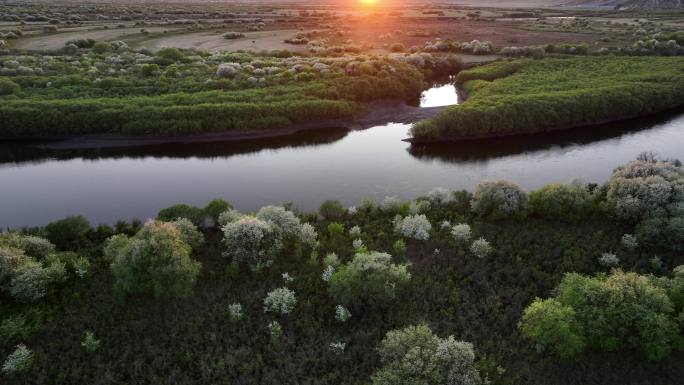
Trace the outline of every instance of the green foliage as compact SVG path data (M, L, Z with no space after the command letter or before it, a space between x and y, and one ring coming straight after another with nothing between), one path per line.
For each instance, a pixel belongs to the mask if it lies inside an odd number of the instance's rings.
M147 77L154 76L158 74L160 70L160 67L156 64L146 64L141 67L141 72L142 76Z
M327 226L328 234L332 237L338 237L343 236L345 232L345 228L344 224L336 222L332 222Z
M16 93L20 90L20 86L14 82L8 79L4 78L0 78L0 96L9 95Z
M561 357L565 358L572 357L581 352L584 348L586 344L583 335L575 318L575 312L572 307L563 305L553 298L544 300L537 298L525 309L520 326L524 335L532 340L541 348L547 347L551 349Z
M664 359L674 349L680 347L682 340L675 318L676 314L674 306L665 287L652 277L614 270L610 275L593 277L584 276L576 273L567 273L557 288L553 299L542 301L537 299L525 311L521 325L523 332L540 346L547 346L566 357L575 355L585 346L612 351L628 348L641 350L650 360Z
M72 249L77 249L84 246L88 242L87 235L91 229L89 221L82 216L70 216L51 223L45 226L45 234L47 239L54 244L61 250Z
M145 225L134 237L130 238L120 235L110 238L106 246L106 252L113 260L111 268L116 280L115 289L119 296L136 293L151 293L158 298L184 297L190 294L199 274L200 263L190 258L191 247L183 241L182 233L173 223L154 221L147 221Z
M319 214L324 218L330 220L337 220L343 217L347 209L338 201L334 200L325 200L319 208Z
M100 340L96 339L94 334L91 330L87 330L84 335L83 341L82 341L81 345L84 349L86 352L91 353L95 352L99 347L100 345Z
M378 252L369 252L367 253L357 253L349 263L340 267L335 272L330 279L329 293L336 301L349 306L361 306L390 301L396 298L397 291L409 281L411 277L406 264L392 264L390 254Z
M550 184L529 194L529 208L532 213L541 217L553 220L569 221L571 222L580 220L584 218L594 210L594 203L592 195L585 186L577 184Z
M233 205L222 199L216 199L211 201L203 208L201 208L184 204L177 204L163 209L158 212L157 219L164 221L173 221L179 218L185 218L191 221L196 225L207 227L211 227L218 223L218 219L221 213L231 210Z
M107 52L111 51L111 46L109 43L103 42L97 42L92 45L92 49L94 53L99 54L103 54ZM83 44L84 47L88 46L86 45L88 44Z
M486 137L539 132L547 130L593 124L610 120L650 114L680 106L684 97L684 64L679 58L657 57L581 57L583 58L504 61L461 72L456 81L462 83L469 97L464 103L446 109L435 117L414 124L411 131L414 138L419 139Z

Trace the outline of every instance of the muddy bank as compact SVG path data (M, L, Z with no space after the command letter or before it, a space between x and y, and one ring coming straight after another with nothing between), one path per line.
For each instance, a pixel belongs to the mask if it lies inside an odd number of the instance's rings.
M432 117L448 106L430 107L420 107L408 105L403 101L384 101L372 103L368 106L367 112L355 117L310 122L283 127L262 130L230 131L189 135L143 136L99 135L88 135L64 138L58 141L44 142L35 146L47 149L63 149L61 150L123 147L144 146L173 143L187 143L220 142L248 140L279 137L293 134L301 131L324 128L341 127L351 130L357 130L390 123L410 123Z

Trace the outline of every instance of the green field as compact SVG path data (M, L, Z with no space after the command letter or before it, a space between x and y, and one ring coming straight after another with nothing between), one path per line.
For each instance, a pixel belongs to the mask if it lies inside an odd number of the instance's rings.
M502 61L458 73L456 80L469 97L464 103L447 109L435 117L415 124L410 131L416 140L429 140L475 138L534 133L547 130L580 126L650 114L681 106L684 102L684 60L676 57L612 57L587 57L564 59L524 60Z

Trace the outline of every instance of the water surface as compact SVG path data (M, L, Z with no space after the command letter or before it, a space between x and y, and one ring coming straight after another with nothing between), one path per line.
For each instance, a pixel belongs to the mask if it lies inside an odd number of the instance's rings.
M348 205L356 204L363 197L383 198L389 194L411 199L439 186L455 189L473 189L481 180L510 179L529 189L535 189L552 182L565 182L578 178L600 184L608 178L613 168L636 157L642 151L654 151L665 157L684 158L684 115L671 114L625 123L550 134L426 147L412 146L400 140L407 137L409 125L393 123L353 132L342 128L309 131L281 138L225 143L176 144L120 149L49 151L24 144L10 143L0 144L0 227L44 224L71 214L82 214L95 223L111 223L119 219L154 217L159 209L179 202L201 205L214 198L224 198L240 210L254 210L264 205L289 202L304 210L316 209L325 199L337 199Z

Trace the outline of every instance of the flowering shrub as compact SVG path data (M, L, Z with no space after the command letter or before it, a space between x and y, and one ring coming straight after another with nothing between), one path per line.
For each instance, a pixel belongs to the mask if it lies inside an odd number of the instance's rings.
M340 322L346 322L350 317L351 319L351 313L347 308L342 305L338 305L336 306L335 315L335 319Z
M388 332L380 343L378 350L383 365L371 377L372 385L392 385L400 383L415 384L480 385L482 381L475 365L475 355L473 345L467 342L459 341L452 336L441 338L433 334L429 327L425 325L418 325Z
M280 232L275 231L272 224L253 217L245 216L238 220L227 224L223 228L224 238L224 242L227 248L226 255L235 257L238 261L248 263L253 269L259 269L271 264L273 258L280 250L282 246L282 241L280 237Z
M330 351L334 354L339 355L343 354L346 346L346 343L337 341L339 342L331 342L329 346Z
M528 200L527 193L517 185L507 181L498 181L496 182L483 182L478 185L471 203L473 211L481 216L487 216L495 219L518 215L522 214L527 206Z
M472 234L471 231L471 227L467 224L461 223L454 225L451 229L451 235L457 242L462 243L468 242L470 239Z
M479 258L483 258L489 255L493 250L490 244L485 238L480 238L472 242L470 249L475 256Z
M425 215L421 214L417 215L408 216L400 220L395 223L395 231L405 237L420 240L428 240L430 237L430 231L432 227L429 220Z
M350 227L349 233L350 237L354 238L358 238L361 234L361 230L359 226L356 225L351 228Z
M232 78L236 76L240 70L239 64L233 63L225 63L219 65L216 72L216 76L220 78Z
M279 238L283 239L296 237L300 235L301 229L300 219L292 212L280 206L264 206L256 213L256 218L262 221L269 223Z
M363 240L359 239L354 239L352 243L353 248L356 250L358 250L365 246L364 245Z
M286 284L294 281L294 277L293 277L287 272L286 272L281 275L283 280Z
M84 338L81 344L85 351L90 353L94 352L99 348L100 344L100 340L96 339L94 334L91 330L87 330L84 335Z
M242 305L239 303L233 303L228 306L228 310L229 316L232 321L237 321L243 318Z
M331 278L328 290L332 297L342 304L351 305L365 304L371 301L385 301L394 299L398 289L409 281L411 277L406 264L392 264L390 254L378 252L369 252L367 253L357 253L351 261L337 269Z
M33 352L29 349L23 344L18 344L14 352L9 355L5 361L2 367L2 371L7 374L12 374L22 372L28 370L32 366L33 360Z
M619 260L617 256L613 253L606 252L601 255L598 260L601 265L607 267L614 267L618 265L620 261Z
M204 236L190 220L185 218L179 218L173 222L173 224L178 230L180 234L180 239L189 245L194 249L198 249L204 242Z
M621 245L624 247L629 250L633 250L637 248L638 247L638 243L636 238L631 234L624 234L621 238Z
M327 265L322 274L322 280L326 282L329 282L331 278L335 271L335 268L331 265Z
M55 245L46 239L34 236L26 235L22 235L15 233L10 233L6 234L0 234L0 244L3 243L11 247L22 250L27 255L35 258L42 259L55 252Z
M398 211L400 207L402 202L401 201L398 197L394 196L387 196L382 200L380 204L380 208L382 211L389 212L396 212Z
M277 321L273 321L269 323L267 327L269 331L270 335L272 339L278 339L282 334L283 333L282 328L279 322Z
M303 223L300 228L299 240L305 245L313 247L317 244L317 237L318 235L315 229L311 224L307 223Z
M233 209L231 209L221 213L218 218L218 222L221 227L225 226L229 223L234 222L240 219L243 216L239 212Z
M294 291L284 287L283 288L279 288L269 292L264 300L264 308L265 312L272 312L284 315L290 313L294 308L296 304L296 299Z
M653 217L667 217L677 207L677 203L684 202L684 171L674 161L661 161L651 157L642 156L642 158L617 168L613 173L607 184L606 198L616 216L621 219L634 222Z
M428 192L427 196L430 201L435 204L439 205L443 204L447 204L453 201L453 195L451 191L445 188L441 187L437 187Z
M58 259L50 259L41 263L31 257L26 255L23 250L3 245L0 241L0 289L6 292L17 300L28 302L37 300L45 296L49 286L56 283L63 282L66 278L66 272L65 265Z
M113 260L111 268L116 280L115 289L119 295L134 293L152 292L157 297L179 297L189 295L195 283L200 270L200 263L190 258L191 246L184 241L184 236L175 223L149 220L137 234L130 238L121 235L110 238L105 246L105 251Z

